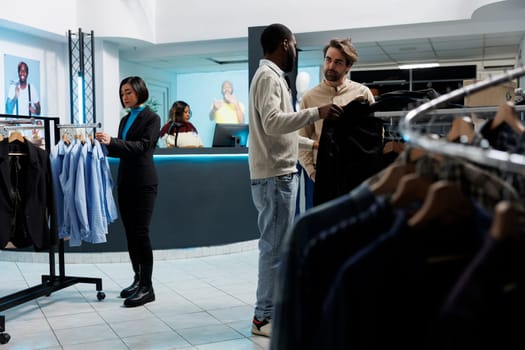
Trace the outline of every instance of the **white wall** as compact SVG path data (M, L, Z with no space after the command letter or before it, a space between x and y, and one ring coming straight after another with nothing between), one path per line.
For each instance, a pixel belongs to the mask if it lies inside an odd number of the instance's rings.
M157 43L247 37L247 27L265 25L275 22L285 23L296 33L398 25L467 19L471 17L475 10L484 5L501 1L502 0L442 0L438 1L388 0L377 0L372 3L353 1L341 1L333 3L326 3L322 1L292 0L266 0L262 2L255 0L235 0L207 1L204 5L202 1L185 2L183 7L171 0L157 0Z
M109 37L130 38L150 42L156 42L155 25L156 17L154 0L76 0L78 7L78 13L70 14L77 19L77 26L86 31L95 31L97 38Z
M106 42L95 40L95 81L96 121L102 123L102 130L112 135L117 135L118 129L118 121L121 114L121 106L119 98L119 62L118 49L116 45Z
M2 8L0 14L0 23L8 27L15 28L21 26L32 28L47 32L51 35L57 37L61 37L65 35L68 29L74 29L78 27L76 15L77 13L77 3L88 2L90 1L78 0L74 1L68 0L48 0L44 1L36 0L26 0L22 1L2 1Z
M176 75L167 73L161 70L156 70L142 67L142 66L127 62L120 61L120 74L119 81L128 76L139 76L145 80L147 84L150 96L162 104L159 108L158 113L161 117L162 121L167 121L168 111L176 97Z
M377 0L372 3L352 1L341 1L330 6L323 2L311 0L267 0L263 2L255 0L189 1L157 0L24 0L22 7L20 2L12 1L3 1L0 21L4 20L40 29L61 36L69 29L81 28L85 31L94 30L98 37L111 37L130 38L155 43L178 42L246 37L248 27L268 24L274 22L286 23L295 33L359 28L363 28L469 19L477 9L485 5L499 2L503 0L447 0L414 2L413 0Z

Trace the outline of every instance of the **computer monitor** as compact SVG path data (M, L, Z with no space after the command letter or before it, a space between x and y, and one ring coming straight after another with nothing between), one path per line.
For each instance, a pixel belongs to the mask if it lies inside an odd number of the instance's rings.
M214 135L212 145L214 147L247 147L247 142L249 130L248 124L229 124L217 123L215 127Z

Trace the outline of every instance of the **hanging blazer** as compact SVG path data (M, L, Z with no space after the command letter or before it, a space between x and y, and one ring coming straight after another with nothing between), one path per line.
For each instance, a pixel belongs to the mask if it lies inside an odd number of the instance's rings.
M316 206L350 192L366 179L384 168L384 163L382 150L383 144L383 121L370 115L372 111L368 101L353 100L344 107L344 113L338 120L324 120L319 145L316 167L316 178L314 189L313 202Z
M46 250L58 242L58 230L56 216L54 192L52 182L50 161L47 153L30 142L20 143L14 140L15 145L10 143L6 139L0 143L0 247L4 248L9 240L24 243L33 244L36 250ZM18 191L20 200L18 206L13 194L13 184L11 180L11 168L9 152L11 146L18 146L18 150L28 154L20 157L21 175L18 179Z
M118 132L118 138L111 138L110 144L107 147L109 157L113 157L120 158L120 162L117 182L118 186L146 186L158 184L158 178L153 159L153 154L159 137L160 129L160 117L147 106L144 110L139 113L136 119L129 129L126 136L126 140L122 140L122 132L130 115L129 113L121 119Z

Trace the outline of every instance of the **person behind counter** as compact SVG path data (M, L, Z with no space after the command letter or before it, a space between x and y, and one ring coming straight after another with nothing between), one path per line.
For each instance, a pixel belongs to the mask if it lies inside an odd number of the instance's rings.
M195 126L189 121L191 117L191 110L189 105L183 101L175 101L173 104L169 112L169 121L160 129L160 136L166 147L183 147L187 148L202 147L203 145L202 141Z
M136 307L155 300L155 294L152 286L153 252L149 234L152 215L157 194L158 182L158 177L153 160L153 154L159 137L160 117L145 104L149 95L145 82L139 77L126 77L120 84L120 102L129 112L121 119L118 130L118 137L112 137L104 132L97 132L95 137L101 143L107 147L109 157L115 157L120 159L118 171L117 187L119 211L125 231L128 245L128 250L134 274L134 280L130 286L122 290L120 295L124 300L124 307Z

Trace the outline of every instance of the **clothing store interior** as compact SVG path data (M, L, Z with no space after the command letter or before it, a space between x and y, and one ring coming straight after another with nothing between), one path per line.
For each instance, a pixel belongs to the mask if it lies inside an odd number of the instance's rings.
M525 348L521 329L525 323L525 288L518 268L525 263L525 181L525 2L521 0L428 0L423 2L378 0L372 5L350 2L330 3L267 0L259 4L229 0L185 3L184 8L171 0L61 0L28 2L3 4L0 24L0 116L0 349L197 349L201 350L378 349L489 349ZM343 105L344 114L338 120L325 120L318 141L314 182L298 160L299 185L294 223L283 236L274 294L271 336L254 335L252 325L259 269L260 232L250 184L250 84L263 56L260 37L265 26L280 22L292 30L297 44L295 65L287 75L295 111L300 111L303 95L324 81L324 47L333 39L350 39L358 55L346 78L370 89L374 101L353 100ZM133 277L127 235L116 202L120 160L96 151L96 131L117 138L120 120L128 113L119 97L119 83L128 76L143 78L150 93L145 105L159 116L161 126L173 123L155 145L153 160L158 177L158 191L149 229L154 265L151 276L155 300L132 308L122 304L122 293ZM169 110L176 100L187 103L196 145L177 144L179 132L170 140L168 134L178 127ZM53 160L64 148L90 143L92 168L74 159L56 170ZM72 223L71 213L83 213L92 230ZM95 190L87 181L95 178L107 181ZM236 107L219 115L218 110L232 100ZM72 186L87 173L85 187Z

